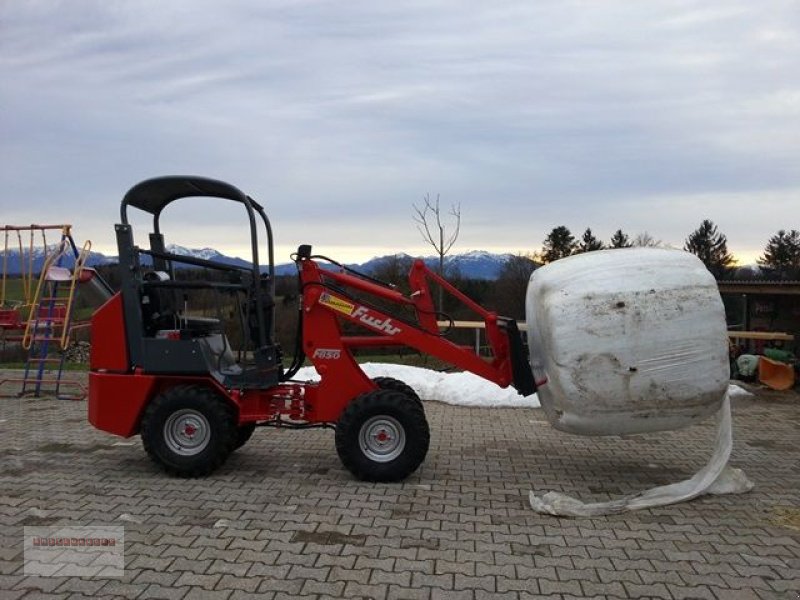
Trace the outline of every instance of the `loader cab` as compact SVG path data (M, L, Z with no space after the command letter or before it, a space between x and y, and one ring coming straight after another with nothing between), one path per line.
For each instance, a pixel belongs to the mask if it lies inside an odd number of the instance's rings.
M126 347L130 370L140 369L144 374L190 376L209 375L227 388L270 388L282 379L281 351L274 340L274 256L271 226L263 208L251 198L233 186L220 181L198 177L171 176L145 180L128 191L121 204L121 222L116 226ZM180 253L168 244L161 227L161 217L164 210L192 210L192 200L203 197L217 198L238 203L246 216L250 235L251 263L246 265L230 264ZM127 213L131 207L152 215L152 229L149 233L146 247L136 245ZM259 232L263 232L268 265L264 271L260 265Z

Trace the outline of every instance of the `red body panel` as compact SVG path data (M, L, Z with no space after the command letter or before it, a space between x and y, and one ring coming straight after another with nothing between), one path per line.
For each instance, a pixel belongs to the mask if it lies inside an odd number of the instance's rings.
M230 393L222 387L211 377L156 375L145 375L138 370L133 373L120 373L90 372L89 377L89 400L88 404L89 420L96 428L125 437L129 437L138 433L142 414L148 402L162 390L175 385L203 385L214 388L229 400L240 408L240 422L263 420L262 415L270 415L267 408L270 404L270 396L275 395L280 385L267 391L251 390L243 394ZM242 421L241 415L250 415Z
M89 420L96 428L125 437L138 433L142 412L153 396L168 386L188 383L212 386L237 408L239 425L254 422L336 423L347 405L357 396L377 388L354 360L350 350L357 347L408 346L462 368L505 387L513 381L508 336L499 326L497 315L480 307L418 261L414 265L409 276L412 292L410 297L352 275L321 270L314 260L302 260L301 266L303 325L303 350L321 377L319 383L284 382L267 389L226 390L213 378L142 374L139 370L132 372L128 357L121 295L116 294L94 314L92 321L92 345L89 393ZM483 317L493 358L486 360L467 347L458 345L440 336L428 281L432 280ZM377 297L384 301L416 309L417 323L402 321L346 294L342 288ZM340 326L343 321L358 325L366 335L344 336Z
M128 438L137 433L142 413L146 404L150 400L157 383L157 377L134 374L118 374L90 372L89 379L88 415L91 424L101 430Z
M90 367L92 371L100 370L116 372L127 372L130 368L126 343L122 301L121 293L117 293L102 305L92 316L91 337Z

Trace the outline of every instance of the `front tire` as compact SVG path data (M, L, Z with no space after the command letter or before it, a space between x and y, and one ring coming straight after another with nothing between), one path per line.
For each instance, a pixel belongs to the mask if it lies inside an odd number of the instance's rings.
M196 385L182 385L169 388L155 397L149 404L142 418L141 436L144 447L149 456L168 473L180 477L201 477L209 474L223 464L233 450L237 440L236 416L232 407L224 399L207 387Z
M429 429L421 403L401 392L390 389L379 389L360 395L345 408L336 427L335 437L337 452L344 466L360 480L379 482L394 482L403 480L416 470L425 458L429 447L430 436Z
M371 380L381 389L393 390L404 394L412 399L422 407L422 401L414 389L403 381L390 377L376 377Z

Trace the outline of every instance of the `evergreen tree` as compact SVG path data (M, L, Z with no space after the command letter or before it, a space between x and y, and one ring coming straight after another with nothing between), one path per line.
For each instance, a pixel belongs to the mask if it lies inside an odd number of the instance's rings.
M539 260L544 263L549 263L568 256L574 253L577 247L575 239L567 227L562 225L554 228L548 235L543 243L543 247L539 254Z
M609 245L610 248L626 248L632 246L627 235L623 233L621 229L618 229L612 236Z
M687 239L683 249L698 256L714 276L718 279L722 279L729 275L735 264L735 258L727 251L727 239L725 235L720 233L712 221L707 219L702 221L699 228L692 232Z
M766 271L769 276L784 279L791 279L800 278L800 231L796 230L786 231L781 229L777 234L771 237L765 247L763 256L757 259L758 264Z
M604 244L594 236L590 228L587 228L582 236L582 240L578 245L576 253L581 253L604 249Z

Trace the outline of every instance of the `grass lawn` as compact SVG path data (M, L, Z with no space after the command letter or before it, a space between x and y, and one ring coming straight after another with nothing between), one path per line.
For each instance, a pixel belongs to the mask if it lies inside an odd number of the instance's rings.
M23 282L21 278L12 278L8 277L5 282L5 305L12 305L23 304L25 301L25 296L23 286ZM31 296L35 291L35 289L38 282L36 279L30 282L31 288Z

